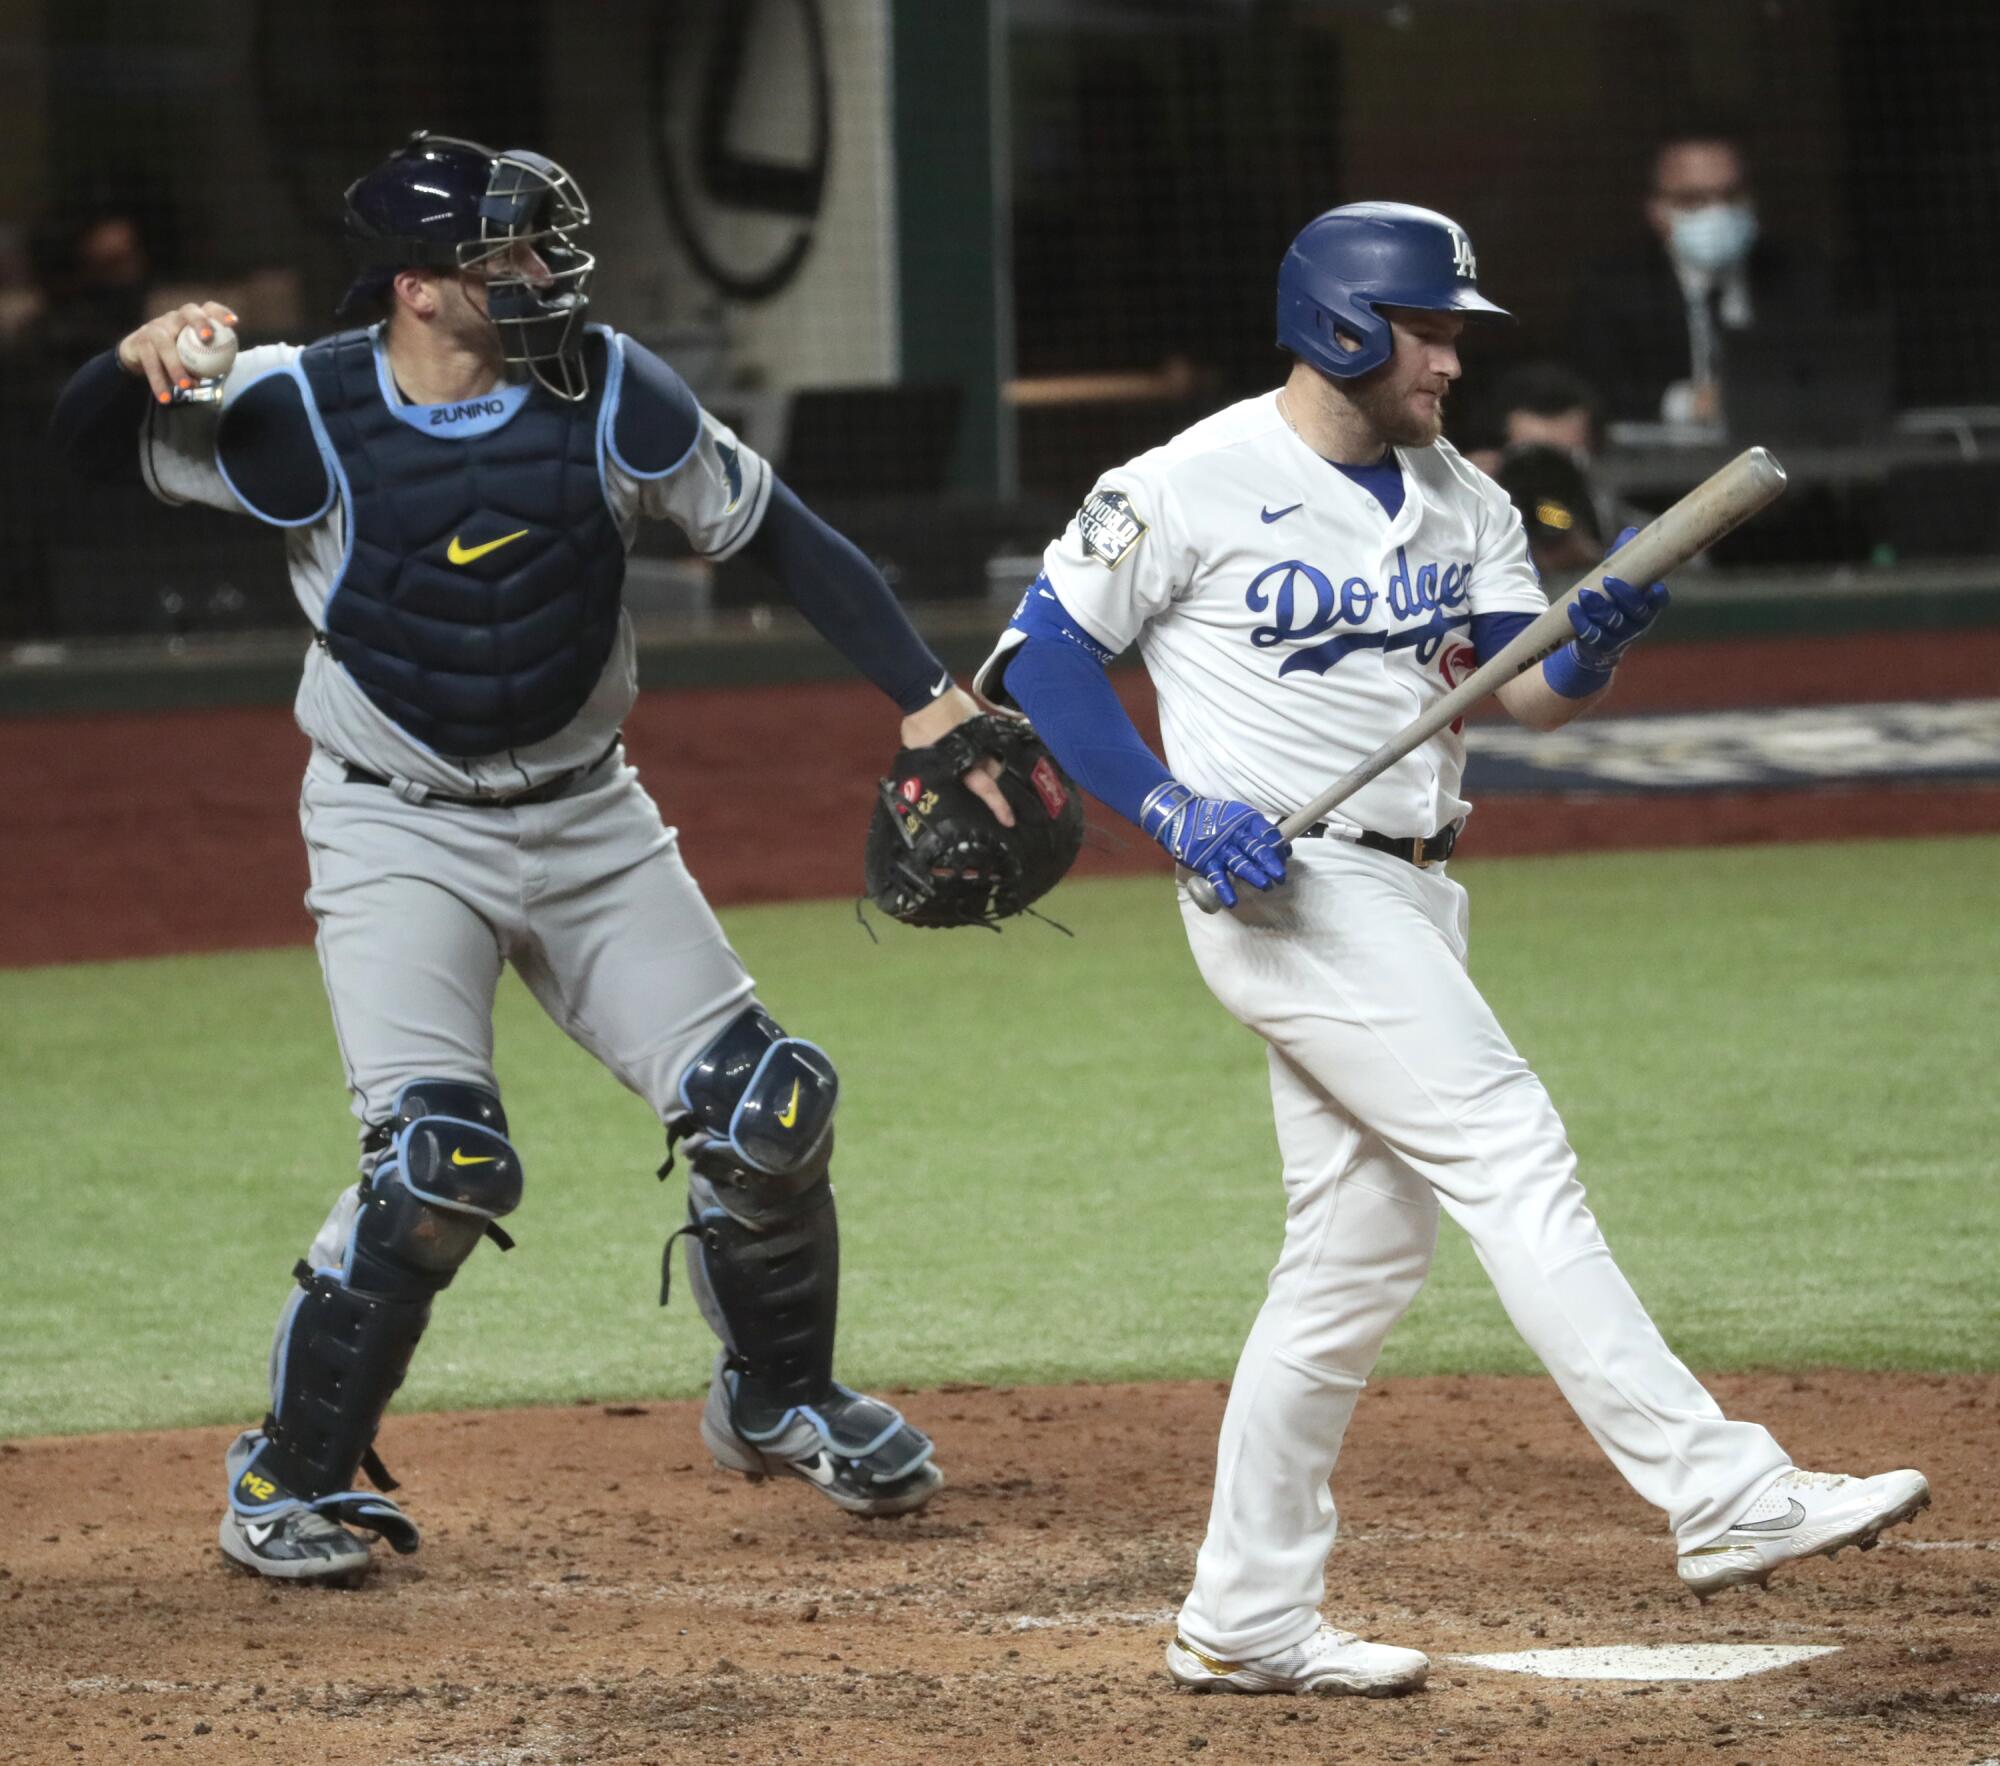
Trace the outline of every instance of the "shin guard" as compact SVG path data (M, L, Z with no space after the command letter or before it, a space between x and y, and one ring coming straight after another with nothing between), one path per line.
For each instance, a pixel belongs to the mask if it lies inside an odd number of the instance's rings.
M484 1233L505 1240L494 1223L518 1205L523 1181L498 1098L484 1087L422 1080L403 1089L393 1119L370 1133L374 1162L361 1184L344 1196L315 1246L319 1267L302 1262L295 1272L301 1287L280 1322L272 1369L272 1408L243 1474L314 1505L348 1491L370 1450L384 1411L403 1380L437 1294L446 1287ZM232 1487L232 1502L259 1494L239 1478Z
M680 1084L682 1112L669 1127L670 1144L683 1143L691 1169L686 1254L689 1276L704 1316L724 1344L751 1406L778 1414L791 1406L818 1402L831 1392L840 1251L829 1175L839 1081L830 1061L817 1046L789 1036L758 1006L740 1014L690 1066Z
M725 1194L697 1165L690 1184L690 1225L686 1247L687 1268L701 1311L746 1379L745 1399L777 1411L823 1398L831 1388L838 1299L839 1241L832 1185L823 1177L775 1218L768 1210L753 1227L729 1211Z

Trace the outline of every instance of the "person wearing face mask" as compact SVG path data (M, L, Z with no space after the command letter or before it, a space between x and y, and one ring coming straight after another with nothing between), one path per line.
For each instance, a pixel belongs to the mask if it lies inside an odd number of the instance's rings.
M1711 426L1724 421L1731 358L1744 350L1748 332L1782 330L1790 315L1814 310L1806 275L1765 237L1741 143L1727 130L1702 127L1679 131L1662 141L1653 157L1651 183L1642 211L1652 240L1642 249L1602 264L1580 281L1573 325L1577 365L1603 391L1611 421Z
M1721 417L1720 392L1728 332L1746 330L1754 313L1747 258L1758 236L1758 215L1747 191L1741 154L1731 142L1693 140L1669 144L1656 159L1654 190L1647 203L1648 219L1663 240L1682 295L1689 342L1689 374L1666 387L1659 413L1669 422L1712 424Z

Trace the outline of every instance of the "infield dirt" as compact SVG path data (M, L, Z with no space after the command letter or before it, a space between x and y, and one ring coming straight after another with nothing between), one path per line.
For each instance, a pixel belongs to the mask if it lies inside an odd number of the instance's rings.
M1931 1474L1936 1504L1870 1554L1812 1561L1704 1608L1680 1592L1660 1521L1623 1487L1546 1380L1410 1379L1375 1386L1357 1414L1337 1484L1343 1520L1325 1611L1342 1624L1432 1653L1430 1688L1402 1701L1195 1698L1170 1689L1160 1655L1199 1540L1224 1389L1214 1385L946 1389L901 1400L938 1438L951 1483L922 1516L872 1524L840 1516L800 1486L743 1484L709 1465L690 1403L394 1417L380 1441L427 1542L411 1559L387 1554L359 1593L275 1588L226 1565L213 1545L224 1429L0 1443L6 1542L0 1576L0 1757L19 1762L351 1762L358 1766L651 1762L1302 1761L1983 1762L2000 1752L2000 1498L1993 1476L2000 1377L1816 1374L1718 1377L1711 1385L1730 1412L1764 1420L1805 1464L1865 1471L1914 1462ZM1833 1645L1837 1654L1725 1683L1558 1682L1473 1669L1456 1655L1568 1646L1694 1642Z

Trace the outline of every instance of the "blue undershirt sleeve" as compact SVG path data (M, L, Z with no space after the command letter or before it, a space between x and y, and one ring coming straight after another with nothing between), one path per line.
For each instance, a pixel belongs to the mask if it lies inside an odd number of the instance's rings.
M1484 664L1496 655L1538 616L1529 613L1509 611L1473 615L1471 621L1471 637L1479 663Z
M86 362L63 388L51 417L49 439L55 454L81 475L103 483L142 483L139 459L139 428L152 396L148 382L123 371L114 352L108 351Z
M756 559L780 584L811 625L862 673L892 699L906 715L922 709L951 684L949 673L922 639L876 567L856 546L811 512L783 482L774 478L765 517L740 555Z
M1092 795L1138 826L1144 799L1160 785L1171 781L1171 773L1146 745L1127 714L1096 655L1077 642L1032 633L1006 662L1005 691L1031 720L1039 736L1074 779Z
M1573 645L1564 645L1542 661L1542 675L1552 689L1563 697L1577 699L1590 697L1604 688L1611 678L1609 670L1593 670L1579 659ZM1534 615L1516 611L1472 616L1472 633L1475 650L1483 665L1532 622Z

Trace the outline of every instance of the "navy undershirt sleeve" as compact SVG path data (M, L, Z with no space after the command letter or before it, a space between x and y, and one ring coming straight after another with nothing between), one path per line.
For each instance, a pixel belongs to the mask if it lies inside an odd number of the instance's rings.
M908 715L924 708L951 682L949 672L926 645L876 567L855 545L806 508L790 488L774 477L764 519L740 555L757 560L781 585L810 624Z
M60 393L50 422L49 439L55 454L81 475L102 483L141 483L139 459L139 428L152 396L147 380L126 373L118 364L115 352L108 351L84 363Z

